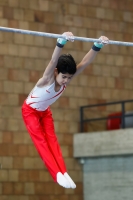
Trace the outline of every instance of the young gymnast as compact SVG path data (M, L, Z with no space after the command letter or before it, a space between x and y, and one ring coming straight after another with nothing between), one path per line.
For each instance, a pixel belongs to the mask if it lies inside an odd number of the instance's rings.
M84 70L93 60L102 47L109 42L108 37L102 36L99 38L101 42L97 44L96 41L90 50L78 65L76 65L75 61L70 54L66 54L60 55L63 47L68 41L74 42L74 35L70 32L66 32L62 35L67 39L57 38L57 44L55 48L51 59L42 76L38 81L23 104L22 109L22 114L24 122L34 144L39 154L54 180L56 182L60 185L66 188L76 188L76 184L74 182L68 174L61 151L57 138L55 133L54 124L51 111L49 106L52 104L60 97L67 86L73 78Z

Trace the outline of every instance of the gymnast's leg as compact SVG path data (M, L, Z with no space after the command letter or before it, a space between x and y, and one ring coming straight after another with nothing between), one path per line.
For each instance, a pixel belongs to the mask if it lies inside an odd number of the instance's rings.
M52 115L52 113L49 107L44 114L42 120L42 124L44 131L46 134L46 138L48 142L49 147L55 159L57 164L60 169L60 170L64 176L70 183L72 188L76 188L76 186L72 179L70 177L67 172L66 166L64 162L64 159L63 159L61 150L55 133L54 125Z
M40 123L40 116L39 116L41 112L37 111L24 103L22 107L22 115L27 129L30 135L37 150L50 173L53 178L55 182L58 182L58 184L66 188L70 188L70 184L68 180L64 177L59 168L52 154L47 141L46 135Z

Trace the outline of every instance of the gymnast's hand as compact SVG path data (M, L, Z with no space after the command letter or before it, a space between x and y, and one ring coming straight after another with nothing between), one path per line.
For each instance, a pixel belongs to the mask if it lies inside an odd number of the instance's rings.
M57 45L60 47L62 47L60 46L61 44L62 46L63 47L67 42L68 41L74 42L74 36L72 32L65 32L61 35L65 37L66 38L58 38L57 40L58 44L60 44L60 45Z
M75 42L74 41L74 37L73 33L68 31L69 32L64 32L62 35L66 37L67 41Z
M107 45L109 43L109 39L105 36L102 36L98 39L101 41L97 43L100 43L104 45Z
M109 43L109 39L105 36L102 36L100 37L98 42L94 42L94 46L98 47L100 49L104 46L108 44ZM96 50L95 48L94 50ZM98 51L98 50L97 49L97 51Z

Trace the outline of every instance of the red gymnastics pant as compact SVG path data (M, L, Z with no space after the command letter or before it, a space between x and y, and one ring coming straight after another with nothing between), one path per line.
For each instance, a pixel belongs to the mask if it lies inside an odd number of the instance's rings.
M26 102L25 101L22 107L22 113L23 119L25 123L27 129L31 137L33 142L43 161L49 171L55 182L57 182L57 178L56 176L58 172L62 172L63 175L66 171L66 167L64 162L59 144L55 133L53 120L52 115L50 108L44 111L38 111L26 104Z

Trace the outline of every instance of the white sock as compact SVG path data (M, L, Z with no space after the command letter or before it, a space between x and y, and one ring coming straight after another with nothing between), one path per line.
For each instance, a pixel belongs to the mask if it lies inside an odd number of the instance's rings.
M66 188L70 188L71 186L68 180L65 178L61 172L58 172L57 175L57 183L62 186Z
M65 172L64 175L65 178L69 181L71 188L75 189L76 187L76 185L68 174L69 173Z

